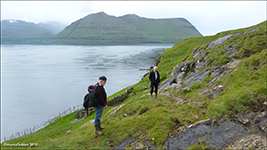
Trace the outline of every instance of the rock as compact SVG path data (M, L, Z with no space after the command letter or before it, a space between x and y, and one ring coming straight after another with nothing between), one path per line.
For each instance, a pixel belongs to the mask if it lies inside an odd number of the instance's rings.
M70 122L71 123L78 122L82 120L84 120L84 118L78 119L77 118Z
M266 120L267 119L267 115L266 112L262 112L261 114L255 116L254 121L256 124L261 122L262 121Z
M267 149L267 138L264 136L253 134L252 135L248 135L244 137L243 137L237 141L234 142L234 143L227 147L227 149L245 149L262 150Z
M180 84L182 83L183 78L186 73L184 72L183 72L179 73L179 74L175 79L175 83Z
M213 94L213 90L209 90L205 89L205 90L197 94L202 95L212 95Z
M83 127L94 123L94 120L91 120L87 122L82 125L81 127Z
M245 125L249 123L249 119L245 118L242 116L237 116L237 121Z
M267 120L264 120L260 122L258 126L260 130L264 132L266 135L267 133Z
M181 92L189 92L190 90L190 88L188 87L186 87L182 89Z
M195 69L195 73L191 75L186 77L184 82L183 83L184 86L187 86L197 82L202 81L207 75L208 77L209 71L205 70Z
M68 130L65 135L65 136L71 134L71 130Z
M176 100L174 102L175 105L180 104L184 104L185 103L184 99L183 99L179 97L174 97Z
M253 120L253 119L256 115L256 113L255 112L251 112L247 114L246 113L245 117L251 120Z
M220 44L227 40L232 36L234 35L232 34L228 35L227 35L218 39L213 41L208 44L208 48L212 48L215 47L215 46Z
M133 149L138 150L148 150L148 147L146 146L147 145L142 142L140 141L136 143L135 144L133 148Z
M219 68L216 69L214 68L210 76L219 76L223 71L223 69Z
M212 121L211 119L207 119L196 123L191 125L185 130L180 134L174 137L168 138L163 145L164 149L186 149L190 146L192 145L199 144L201 140L205 140L206 145L213 149L222 149L229 145L234 141L232 140L238 139L244 136L247 132L245 128L234 123L227 121L222 121L217 123L216 125L212 126Z
M125 148L127 145L132 143L135 142L135 139L131 137L129 137L122 142L122 143L112 149L115 150L120 150L125 149Z
M240 60L235 60L228 62L224 67L224 69L233 69L237 67L237 65L242 61Z
M113 114L114 114L124 106L126 105L124 104L121 105L116 107L110 110L106 113L107 117L108 117Z
M173 77L177 74L179 73L180 69L180 65L179 64L175 66L172 71L171 76Z
M170 93L167 91L159 93L160 95L168 97L170 96Z
M219 93L223 91L223 85L218 85L220 86L217 86L212 89L205 89L201 92L197 94L201 95L211 95L215 98L218 97Z
M89 114L90 116L90 110L88 110L88 114L87 116L87 111L84 109L76 112L76 117L79 118L86 118Z

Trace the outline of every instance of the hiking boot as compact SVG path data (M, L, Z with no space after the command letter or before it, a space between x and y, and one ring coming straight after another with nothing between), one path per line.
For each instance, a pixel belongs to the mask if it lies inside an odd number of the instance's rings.
M105 127L101 127L101 124L99 124L100 130L105 129Z
M150 98L152 98L152 94L151 93Z
M157 93L155 93L155 98L157 98Z
M95 133L98 135L103 135L103 132L100 131L100 125L96 126L95 127Z

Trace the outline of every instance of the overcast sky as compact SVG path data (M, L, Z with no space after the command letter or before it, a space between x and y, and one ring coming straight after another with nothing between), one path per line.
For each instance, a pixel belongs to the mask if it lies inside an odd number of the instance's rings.
M257 24L266 20L266 7L267 3L264 1L10 1L1 1L1 20L8 19L17 19L36 23L50 21L58 21L65 24L69 24L90 14L102 11L110 15L118 17L128 14L135 14L141 17L152 18L178 18L183 17L193 24L204 36L217 34L219 32L252 26Z

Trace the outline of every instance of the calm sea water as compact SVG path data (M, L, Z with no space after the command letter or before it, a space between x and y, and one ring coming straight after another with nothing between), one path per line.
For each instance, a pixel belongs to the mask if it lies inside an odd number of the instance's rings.
M99 76L105 75L108 79L105 88L108 95L109 96L122 89L138 82L147 71L142 71L138 69L146 69L155 64L155 60L150 58L157 56L162 53L164 49L171 47L173 45L149 45L127 46L80 46L22 45L2 45L1 48L1 122L1 137L9 136L22 131L44 121L49 118L67 109L83 102L83 97L87 92L88 85L97 83Z

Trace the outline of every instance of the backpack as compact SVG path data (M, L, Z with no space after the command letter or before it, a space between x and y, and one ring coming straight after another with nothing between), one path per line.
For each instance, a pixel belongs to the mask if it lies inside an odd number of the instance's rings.
M87 110L87 114L88 116L88 111L89 107L97 107L101 104L100 103L98 99L97 91L96 90L98 86L97 84L95 85L90 85L88 88L88 93L84 96L84 100L83 104L84 108Z

